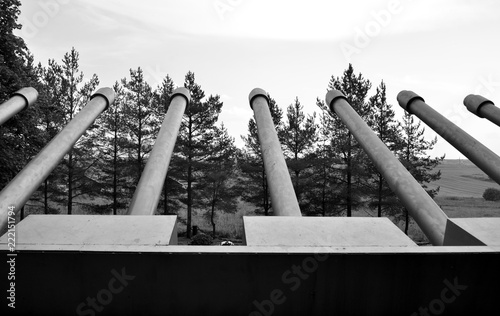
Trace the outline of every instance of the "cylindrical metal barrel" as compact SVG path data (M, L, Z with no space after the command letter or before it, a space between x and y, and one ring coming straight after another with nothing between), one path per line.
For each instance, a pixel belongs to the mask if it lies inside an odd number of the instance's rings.
M463 102L469 111L473 113L479 117L488 119L495 124L500 126L500 108L496 107L493 102L480 95L470 94L465 98Z
M354 110L347 101L344 95L339 90L330 90L326 96L326 102L329 106L332 112L336 113L344 123L375 165L378 170L384 177L392 190L396 194L427 237L433 245L443 245L447 220L447 216L400 162L391 152Z
M38 94L37 90L31 87L27 87L19 90L12 94L11 98L0 105L0 125L1 125L17 113L27 107L34 103L38 99Z
M154 145L135 191L127 214L132 215L154 215L157 206L168 169L169 163L172 155L179 130L185 110L190 101L190 94L188 89L182 87L174 90L171 98L171 102L161 127Z
M415 115L446 140L495 181L500 184L500 157L471 136L426 104L422 97L411 91L401 91L397 97L399 104L408 112Z
M253 110L258 132L258 137L260 142L264 165L265 170L270 192L273 212L278 216L301 216L301 212L299 207L286 163L281 148L269 108L269 102L266 91L255 87L250 93L249 97L250 105Z
M9 209L13 210L17 213L49 174L58 165L60 161L98 116L102 112L114 101L115 94L113 90L109 88L102 88L92 95L91 99L87 104L40 152L34 159L19 172L16 176L0 193L0 231L4 231L7 223L7 214Z

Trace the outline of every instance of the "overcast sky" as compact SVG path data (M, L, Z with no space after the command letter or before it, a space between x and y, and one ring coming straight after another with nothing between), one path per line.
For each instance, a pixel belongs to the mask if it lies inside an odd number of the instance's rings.
M402 1L262 0L23 0L19 22L25 26L17 34L23 37L36 60L46 65L49 58L59 61L74 46L80 54L80 67L88 78L97 73L104 88L129 75L129 68L142 68L150 85L155 88L167 73L178 86L182 86L185 74L192 70L206 95L219 94L224 102L221 119L241 148L240 135L246 135L248 119L253 115L248 102L248 94L256 86L269 92L283 110L297 97L308 113L317 112L316 98L324 99L330 76L341 76L351 61L356 72L373 82L373 90L383 79L387 86L388 100L394 107L399 119L403 113L396 100L397 93L402 90L412 90L419 94L436 110L450 119L496 153L500 155L500 127L469 113L463 105L463 98L470 93L481 94L500 104L500 1L444 1ZM445 155L451 160L465 157L440 138L432 155ZM434 133L427 127L428 138L434 137Z

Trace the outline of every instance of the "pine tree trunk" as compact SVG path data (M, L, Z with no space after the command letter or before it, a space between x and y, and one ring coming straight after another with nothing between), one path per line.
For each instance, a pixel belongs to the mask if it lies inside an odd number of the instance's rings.
M264 165L262 165L262 178L263 198L263 203L265 217L269 215L269 200L268 193L267 180L265 172Z
M408 211L405 207L405 229L404 231L406 235L408 235L409 221L409 216Z
M191 238L191 224L192 218L191 220L192 210L192 174L191 157L189 157L188 160L188 173L187 194L187 229L186 234L187 232L187 238Z
M142 159L141 155L142 143L142 117L140 101L140 95L138 95L138 108L139 116L138 114L139 119L138 124L138 137L137 158L137 185L141 175Z
M48 184L49 182L47 177L44 182L44 214L49 214L48 197Z
M381 208L382 200L383 179L382 175L379 172L378 187L378 217L381 217L382 211L382 206Z
M348 135L349 143L347 158L347 168L346 172L347 192L346 200L347 208L347 217L351 217L352 213L352 174L351 165L352 167L351 161L352 157L351 148L351 136L350 131Z
M164 215L168 215L169 214L168 207L168 198L167 181L167 177L165 180L163 189L164 197L163 203Z
M73 186L72 187L73 181L73 156L72 151L69 152L68 163L68 202L67 206L68 210L68 214L72 214L72 198L73 198L72 194Z
M327 166L323 165L323 176L322 195L322 215L323 217L326 216L326 186L327 180L326 167Z
M117 161L118 152L117 137L117 126L115 126L114 134L114 138L113 167L113 215L117 215L117 202L118 204L117 197L117 174L118 170ZM116 120L115 123L116 125Z
M68 164L68 214L72 214L72 202L73 194L72 196L73 186L73 157L72 150L69 151ZM73 113L75 109L74 98L74 86L72 83L70 86L70 106L69 121L70 123L73 118ZM71 81L72 81L73 84L73 78Z
M216 237L216 225L214 220L215 210L215 201L213 201L211 207L211 222L213 230L212 235L215 240Z
M188 123L188 158L187 156L188 163L187 186L187 228L186 235L187 233L187 238L191 238L192 212L192 156L192 147L193 129L192 131L193 125L192 118L190 115Z
M300 202L300 198L299 182L299 177L300 171L295 171L295 191L297 202Z

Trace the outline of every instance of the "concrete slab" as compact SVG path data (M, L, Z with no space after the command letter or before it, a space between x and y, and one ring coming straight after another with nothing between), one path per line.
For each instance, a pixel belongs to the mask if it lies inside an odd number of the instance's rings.
M444 246L478 246L482 245L495 246L500 246L500 218L449 218L447 224L444 242Z
M59 246L66 245L74 245L78 246L89 245L118 245L135 246L177 245L176 216L138 216L116 215L112 216L104 215L30 215L18 224L15 229L15 238L16 246L29 245ZM1 246L7 244L7 233L0 237Z
M251 246L303 246L316 247L320 246L351 247L379 247L388 246L411 247L418 246L387 218L337 217L243 217L246 245Z

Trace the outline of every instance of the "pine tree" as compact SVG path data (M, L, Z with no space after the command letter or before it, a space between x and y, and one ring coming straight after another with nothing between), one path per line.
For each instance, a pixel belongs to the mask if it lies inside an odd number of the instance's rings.
M398 126L401 130L402 137L397 145L397 150L399 158L402 163L410 173L423 187L432 198L439 192L439 187L435 189L427 189L426 184L440 179L441 175L440 171L434 172L435 168L441 163L445 156L432 158L426 153L430 150L432 150L437 142L437 137L429 141L424 138L425 128L422 128L420 120L417 120L410 114L406 111L401 122ZM409 220L409 216L408 211L404 208L405 233L408 234Z
M125 94L124 99L123 114L124 126L126 135L123 146L127 153L127 158L128 162L126 167L128 175L127 179L127 191L132 195L141 175L147 157L152 149L155 137L155 128L160 124L160 120L153 106L153 94L151 86L145 81L143 71L140 67L136 70L130 69L130 80L123 78L121 81Z
M33 57L26 46L24 40L13 33L15 29L20 29L21 25L16 22L20 13L19 8L21 4L19 0L5 0L0 2L0 104L9 99L11 94L23 87L32 86L39 90L38 72L33 64ZM44 145L44 135L38 128L39 109L36 102L34 105L22 111L0 126L0 188L4 187L29 161Z
M328 112L324 112L319 115L320 124L318 126L318 138L315 151L310 160L312 167L312 171L309 177L310 182L308 185L308 190L305 197L308 202L307 206L303 208L304 212L311 215L321 214L323 216L332 215L338 215L341 210L338 206L341 202L338 192L341 185L343 176L338 168L341 162L340 158L333 145L333 132L330 128L333 124L333 118Z
M386 92L386 86L383 80L376 89L376 94L369 99L369 105L373 110L369 118L369 122L373 130L382 141L391 151L396 151L401 136L395 116L395 113L391 105L387 103ZM400 204L398 200L394 195L381 173L375 168L374 164L370 161L369 166L374 178L374 188L370 190L374 200L370 203L377 208L377 216L381 218L383 210L389 211L391 215L400 209Z
M258 137L257 125L253 117L248 121L248 136L241 136L241 137L245 144L245 148L242 154L242 158L239 164L241 169L249 178L245 185L249 188L243 194L243 198L247 201L256 204L258 207L255 212L263 212L265 216L269 215L269 211L272 207L270 199L270 195L264 166L262 156L260 143ZM282 122L283 112L278 106L273 98L268 94L270 112L276 130L279 136L282 128Z
M193 72L188 72L185 77L185 81L184 86L190 91L191 99L183 119L176 144L176 154L183 158L180 162L183 170L185 170L184 179L186 179L187 189L187 200L185 200L187 208L187 237L191 238L192 215L194 192L193 188L203 167L203 163L212 154L210 146L213 141L214 129L223 105L218 95L213 96L211 95L204 101L205 94L200 85L195 82L195 76Z
M48 144L64 126L65 111L60 105L59 100L61 92L61 76L62 70L60 66L56 64L51 67L44 67L39 63L37 68L39 73L41 83L38 90L39 94L37 102L39 109L39 127L43 134L44 140L44 144ZM45 180L39 192L35 193L32 199L37 200L43 205L43 214L55 214L60 213L56 207L55 202L64 200L65 196L65 192L60 188L64 186L56 185L63 176L64 171L61 164L53 170Z
M345 201L347 217L351 217L353 207L361 203L361 198L364 193L363 191L367 177L365 164L367 157L354 138L351 133L336 114L332 113L333 120L330 121L331 126L326 127L332 130L332 144L339 156L343 166L343 180L344 184L340 194ZM328 86L328 90L334 89L343 92L347 100L353 108L362 118L366 119L370 114L371 110L365 101L368 92L371 87L370 80L364 79L361 74L355 76L353 67L350 63L349 66L344 72L342 77L336 77L332 76ZM317 104L324 113L330 113L330 111L324 102L318 100Z
M280 139L288 167L293 175L292 180L298 203L303 205L301 197L303 189L300 182L305 180L300 178L301 173L305 173L311 166L310 157L314 150L315 143L317 138L317 127L315 121L315 114L306 116L303 112L303 107L300 103L297 96L293 104L289 105L287 109L287 120L280 132Z
M158 212L165 215L171 214L175 214L179 206L179 200L184 192L185 191L182 185L179 181L182 177L182 173L179 166L180 157L174 153L171 158L164 184L158 207ZM158 114L159 118L163 121L170 105L170 97L176 87L171 77L168 74L162 81L162 82L157 88L154 93L154 107ZM161 127L161 125L158 125L158 132Z
M215 220L216 210L219 209L228 212L235 212L237 199L242 190L238 185L230 181L234 175L236 164L236 148L234 144L234 138L230 137L223 124L219 127L213 130L213 140L210 146L211 155L203 163L203 174L197 186L197 190L201 192L202 198L200 201L202 206L208 206L208 212L212 226L212 234L215 239L216 236L216 225Z
M19 0L3 0L0 4L0 95L0 102L7 100L13 92L29 84L34 79L32 71L32 57L23 39L13 34L13 30L21 29L21 25L17 23L18 15L21 13L19 8L21 4Z
M61 129L71 121L79 110L90 100L91 94L95 91L99 81L95 73L88 82L83 82L84 74L79 68L79 53L74 48L64 55L61 66L53 60L49 60L49 65L45 73L46 84L51 84L50 88L46 89L48 104L48 109L55 107L60 125L57 129ZM83 203L74 199L78 197L92 198L98 193L95 189L92 169L98 160L93 146L95 133L94 132L95 126L91 126L89 130L78 140L62 161L62 166L57 167L52 176L52 187L66 185L66 198L57 195L53 197L55 203L66 202L68 215L73 213L73 204L81 204L88 208L92 203ZM46 127L50 130L51 126L47 122L53 116L47 115L44 119ZM61 167L65 170L62 176Z
M113 89L115 92L115 99L113 104L103 113L97 118L97 124L99 127L99 135L97 139L99 146L99 154L100 160L95 173L97 177L96 181L99 188L101 197L110 202L97 206L95 210L100 213L118 215L119 211L124 209L128 203L130 197L123 188L126 186L125 178L126 180L125 172L127 164L126 156L127 152L123 149L127 146L123 110L125 102L125 93L123 88L119 82L115 82Z

